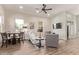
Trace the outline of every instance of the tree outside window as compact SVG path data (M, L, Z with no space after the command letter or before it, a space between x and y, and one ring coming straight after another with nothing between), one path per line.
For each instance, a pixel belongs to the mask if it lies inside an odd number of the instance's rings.
M15 22L16 26L15 24L16 30L21 30L23 28L24 20L22 19L16 19Z

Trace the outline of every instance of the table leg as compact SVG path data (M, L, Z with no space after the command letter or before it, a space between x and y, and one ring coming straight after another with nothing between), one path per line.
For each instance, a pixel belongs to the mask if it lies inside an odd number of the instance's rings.
M20 38L18 38L18 42L20 43Z
M39 40L39 49L41 46L41 40Z

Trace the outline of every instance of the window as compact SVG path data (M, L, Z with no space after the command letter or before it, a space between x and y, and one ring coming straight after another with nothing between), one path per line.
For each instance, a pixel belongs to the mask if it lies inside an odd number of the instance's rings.
M2 32L2 16L0 16L0 32Z
M1 22L2 18L0 15L0 25L2 22L2 20Z
M15 19L15 25L16 23L15 27L16 25L16 29L22 29L24 22L24 20L22 19Z

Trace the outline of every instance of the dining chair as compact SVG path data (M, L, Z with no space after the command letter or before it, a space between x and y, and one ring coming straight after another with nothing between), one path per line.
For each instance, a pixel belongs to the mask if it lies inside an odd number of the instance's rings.
M12 44L12 38L11 33L7 33L8 44Z
M12 33L12 45L16 44L16 37L15 33Z
M20 39L19 34L21 33L17 33L15 34L16 42L20 43Z
M24 32L20 32L19 34L20 40L21 41L24 43Z
M3 45L6 45L6 48L8 44L7 33L1 33L2 40L2 44L1 47L3 47Z

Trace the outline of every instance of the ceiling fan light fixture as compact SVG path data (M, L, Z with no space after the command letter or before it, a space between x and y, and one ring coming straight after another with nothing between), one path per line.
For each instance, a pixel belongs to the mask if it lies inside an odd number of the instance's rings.
M37 11L36 9L36 13L39 13L38 9Z

